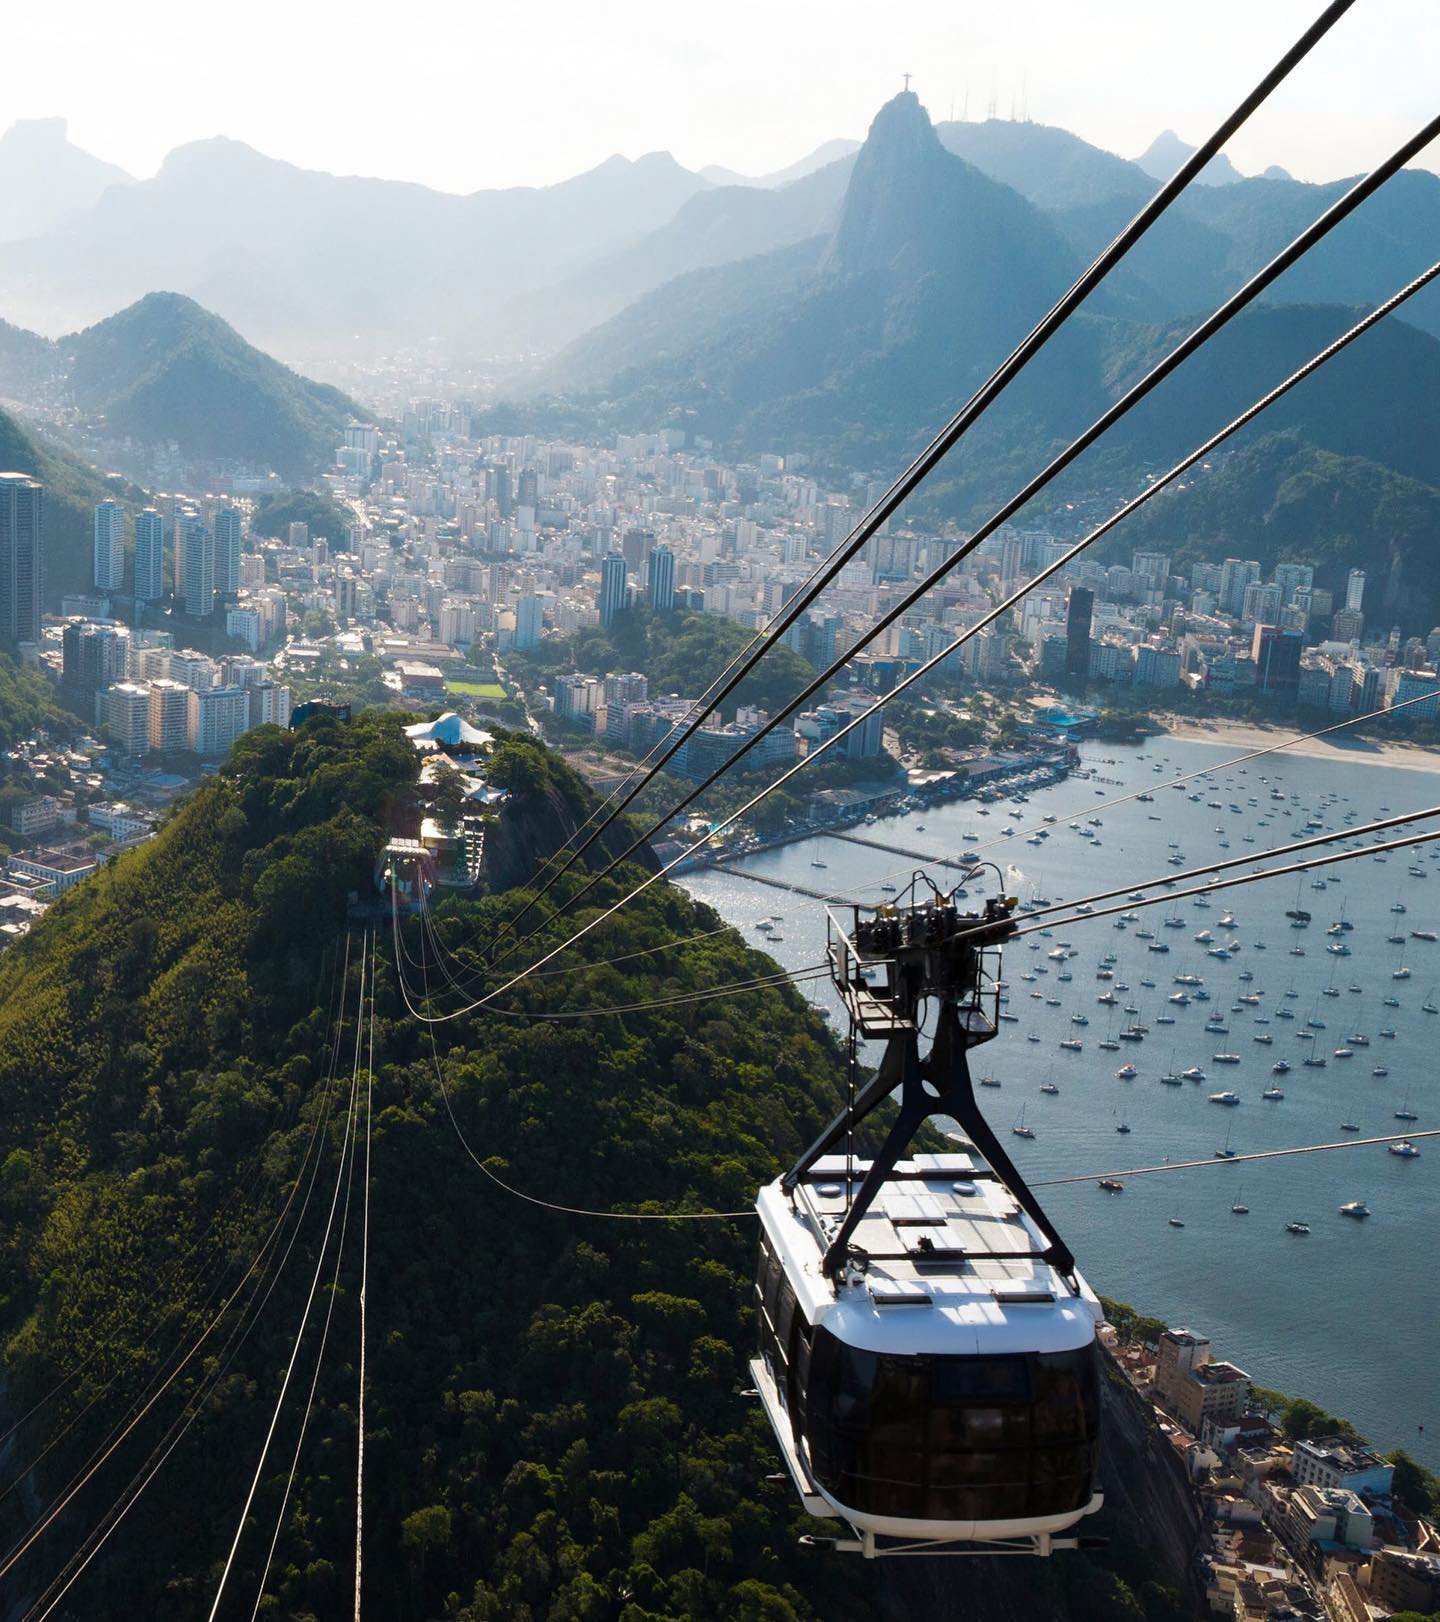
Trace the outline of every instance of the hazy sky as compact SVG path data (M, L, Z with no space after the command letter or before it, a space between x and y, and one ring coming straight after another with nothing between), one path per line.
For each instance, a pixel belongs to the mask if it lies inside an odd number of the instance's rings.
M1320 0L946 0L735 0L702 9L666 0L444 0L409 6L370 0L253 0L236 7L185 0L64 0L64 4L5 8L5 52L11 70L0 77L0 130L19 117L67 115L75 142L146 177L174 145L222 133L306 167L419 181L448 190L555 181L619 152L632 157L664 147L691 168L715 162L751 174L782 167L831 136L860 136L906 70L934 118L1015 110L1132 157L1167 125L1197 142L1320 9ZM1304 179L1329 178L1362 170L1432 113L1440 96L1440 0L1361 0L1230 150L1245 173L1277 161Z

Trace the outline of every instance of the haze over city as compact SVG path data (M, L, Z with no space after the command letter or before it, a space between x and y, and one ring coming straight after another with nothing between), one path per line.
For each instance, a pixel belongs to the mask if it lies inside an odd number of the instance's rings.
M1310 18L1309 0L1214 0L1197 20L1151 0L1112 0L1097 6L1033 0L1003 5L922 0L879 15L865 0L786 6L739 0L703 27L661 0L600 7L573 0L539 6L508 0L482 6L447 0L407 15L375 0L334 7L259 0L239 14L168 0L135 9L78 0L63 7L14 9L6 19L7 50L26 65L0 93L0 129L17 117L68 116L76 143L144 179L175 146L221 134L303 167L417 182L448 191L555 183L618 152L632 158L666 149L689 168L717 165L751 176L779 170L830 138L862 138L872 112L910 74L936 118L1024 117L1064 127L1122 156L1135 157L1166 127L1194 142L1245 88L1251 62L1274 57ZM1426 111L1440 57L1440 15L1428 0L1379 0L1357 9L1228 149L1242 173L1278 164L1303 180L1358 173Z

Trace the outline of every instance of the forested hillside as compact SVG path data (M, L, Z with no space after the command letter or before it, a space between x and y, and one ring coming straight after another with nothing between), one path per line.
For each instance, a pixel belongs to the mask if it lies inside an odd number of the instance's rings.
M153 292L116 314L61 341L60 349L69 368L68 387L81 407L101 420L110 437L129 436L153 445L174 441L188 457L244 460L276 469L285 477L302 477L331 464L346 423L360 414L357 407L338 389L307 379L246 342L231 326L190 299L169 292Z
M744 978L769 962L674 889L659 886L571 960L572 973L531 979L493 1008L426 1029L407 1015L382 913L376 969L367 1310L365 1615L389 1619L850 1618L965 1615L964 1586L823 1557L797 1548L798 1513L758 1408L747 1399L749 1222L634 1222L575 1217L519 1201L482 1174L451 1124L493 1172L532 1196L604 1211L741 1210L836 1104L844 1067L826 1025L791 990L599 1019L543 1020ZM186 1620L208 1612L266 1432L341 1169L348 1103L370 1085L355 1022L365 934L346 930L346 894L368 891L372 859L387 833L412 829L415 760L395 718L372 712L351 725L316 719L296 733L259 728L149 844L68 895L0 965L0 1306L7 1426L39 1403L4 1457L0 1527L13 1552L121 1419L136 1429L2 1580L23 1611L192 1408L195 1419L67 1599L63 1615ZM252 1614L278 1516L281 1523L259 1616L300 1620L349 1615L355 1506L360 1170L346 1195L349 1241L319 1305L332 1312L323 1364L313 1325L238 1548L221 1616ZM1116 1548L1098 1560L1007 1563L982 1579L998 1617L1160 1619L1187 1614L1139 1532L1120 1521ZM477 945L495 940L514 893L440 907L446 968L414 924L400 953L413 996L450 1010ZM228 1341L249 1289L239 1287L290 1187L313 1177L288 1265L258 1268L254 1327ZM513 818L534 815L533 784L581 789L537 743L507 739ZM218 1327L149 1411L144 1404L212 1316ZM285 1498L302 1410L309 1414L292 1493Z

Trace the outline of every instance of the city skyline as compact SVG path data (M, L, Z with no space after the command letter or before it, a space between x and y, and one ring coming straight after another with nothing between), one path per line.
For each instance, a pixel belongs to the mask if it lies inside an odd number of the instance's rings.
M62 17L40 13L6 24L31 65L0 108L0 122L65 115L75 143L145 179L174 147L222 135L304 168L409 181L460 194L485 187L553 184L620 153L633 159L662 149L695 171L711 165L761 176L792 164L828 140L861 138L874 112L909 76L935 118L1023 117L1063 127L1123 157L1136 157L1167 127L1197 142L1317 11L1314 0L1284 0L1259 12L1227 0L1210 9L1207 32L1178 34L1174 15L1127 0L1081 14L1029 0L992 15L925 4L889 21L877 51L872 13L850 0L816 17L741 5L723 37L684 35L653 0L631 5L623 31L606 15L568 4L538 12L508 4L484 17L449 3L426 29L397 33L376 49L387 16L363 0L350 30L262 0L240 33L166 0L148 0L147 25L87 1ZM1265 112L1226 150L1244 174L1278 163L1303 180L1327 179L1360 171L1432 110L1429 63L1440 40L1440 17L1420 0L1394 0L1349 14ZM324 121L308 116L316 74L343 74L352 90ZM485 71L500 51L506 60L544 60L548 93L538 99L526 74ZM96 47L78 61L65 44L79 20ZM134 96L133 84L164 75L165 96ZM1093 85L1124 82L1125 96L1096 98ZM281 25L292 47L279 57L271 46ZM432 48L442 31L451 44L442 54Z

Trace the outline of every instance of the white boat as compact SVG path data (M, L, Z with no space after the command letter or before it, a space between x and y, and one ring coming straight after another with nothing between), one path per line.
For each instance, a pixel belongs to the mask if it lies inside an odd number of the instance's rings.
M1387 1146L1390 1153L1402 1158L1416 1158L1420 1156L1421 1151L1412 1143L1408 1140L1401 1140Z
M1344 1203L1338 1207L1339 1214L1356 1219L1365 1219L1371 1214L1369 1208L1363 1200L1354 1200Z
M1232 1091L1221 1091L1209 1096L1210 1102L1229 1107L1238 1106L1241 1102L1240 1096Z

